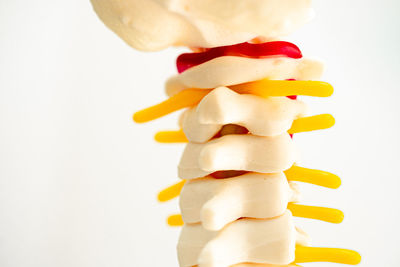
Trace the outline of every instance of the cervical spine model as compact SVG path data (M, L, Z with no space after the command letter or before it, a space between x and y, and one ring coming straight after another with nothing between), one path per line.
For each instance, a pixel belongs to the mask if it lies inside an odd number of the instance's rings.
M333 89L328 83L316 81L322 75L323 66L319 61L303 58L298 46L277 39L292 32L310 19L313 13L308 0L91 0L95 10L104 23L134 48L151 51L179 45L191 47L193 51L179 56L177 60L178 75L170 78L166 84L166 91L169 97L166 101L138 112L134 116L135 122L146 122L186 107L180 119L181 130L158 132L155 139L161 143L187 142L178 169L178 174L182 181L162 191L159 195L159 201L166 201L180 195L181 214L169 216L168 223L173 226L183 226L177 247L180 267L253 267L298 266L297 263L326 261L347 264L358 264L361 258L357 252L346 249L311 247L306 233L294 225L293 216L308 218L339 224L344 217L341 211L329 208L299 205L299 191L295 181L309 183L330 188L340 187L340 180L336 175L326 172L297 166L298 156L292 134L328 128L334 124L334 118L328 114L306 116L307 106L296 97L300 95L319 97L331 96Z

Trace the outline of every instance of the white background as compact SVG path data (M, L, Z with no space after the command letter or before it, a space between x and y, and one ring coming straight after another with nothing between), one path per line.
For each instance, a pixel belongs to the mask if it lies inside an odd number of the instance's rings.
M158 129L176 129L177 114L143 125L133 124L131 117L134 111L164 99L163 82L175 72L174 59L183 49L171 49L155 53L136 52L120 40L99 21L87 0L50 1L0 0L0 267L26 267L177 266L175 247L179 230L168 228L165 223L166 215L178 212L177 201L159 205L155 199L159 189L176 181L176 167L183 145L156 145L152 136ZM400 267L399 162L399 83L400 3L395 0L341 0L331 1L315 0L314 4L317 15L314 21L289 38L301 47L305 56L316 56L324 59L328 67L324 79L335 86L335 95L328 99L302 98L309 102L314 114L329 112L335 115L338 124L331 130L296 135L303 152L302 166L335 172L342 177L343 185L338 191L301 184L305 203L341 208L347 216L341 225L298 219L298 223L312 236L313 245L354 248L363 254L363 267ZM309 264L308 266L334 266L329 264Z

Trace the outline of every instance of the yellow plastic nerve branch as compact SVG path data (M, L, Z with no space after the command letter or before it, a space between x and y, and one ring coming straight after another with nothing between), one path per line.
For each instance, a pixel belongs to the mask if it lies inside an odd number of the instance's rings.
M318 262L328 262L355 265L359 264L361 261L361 257L359 253L355 251L346 249L333 248L315 247L297 246L295 252L295 263Z
M133 120L138 123L142 123L150 121L166 115L173 112L181 109L187 107L193 106L199 103L204 96L208 94L211 90L188 89L181 92L158 104L142 110L137 112L133 116Z
M323 97L329 97L333 92L333 88L329 83L318 81L295 81L273 80L264 79L257 81L230 86L229 88L241 94L251 94L263 97L274 96L286 96L297 95ZM203 97L209 93L212 89L186 89L180 92L166 100L160 103L137 112L133 115L133 120L138 123L144 123L161 117L183 108L194 106L200 102Z
M288 180L308 183L333 189L339 188L341 184L341 179L336 175L325 171L314 169L310 169L294 165L284 172Z
M161 191L158 195L158 200L161 202L165 202L179 196L182 189L186 181L187 180L183 180Z
M156 133L154 137L155 140L160 143L187 143L188 141L183 131L184 130L172 131L174 130L170 131L161 131Z
M332 86L328 83L320 81L297 81L275 80L264 79L257 81L251 82L230 86L229 88L241 94L251 94L263 97L274 96L286 96L299 95L304 96L323 97L327 97L331 96L334 90Z
M341 223L343 220L344 216L343 212L337 209L329 208L325 207L309 206L290 203L289 203L287 208L291 211L293 216L298 217L313 219L319 220L332 223Z
M330 114L320 114L318 115L311 116L307 117L304 117L294 120L291 127L288 131L288 133L292 134L297 133L306 132L325 129L332 127L335 123L335 121L334 117Z
M284 172L286 176L289 181L294 181L308 183L329 188L333 189L337 189L341 184L341 179L337 175L321 170L311 169L293 165L292 167ZM162 190L158 195L158 200L162 202L168 201L174 198L179 196L182 189L186 181L187 180L183 180L175 184Z
M291 134L319 130L326 129L331 127L335 124L335 120L333 116L329 114L321 114L319 115L305 117L294 120L292 126L287 132ZM176 131L161 131L157 133L154 138L157 142L164 143L184 143L189 142L184 133L183 130L178 130Z
M174 214L176 215L172 215L167 218L167 222L169 226L183 226L184 224L184 222L183 222L181 214Z

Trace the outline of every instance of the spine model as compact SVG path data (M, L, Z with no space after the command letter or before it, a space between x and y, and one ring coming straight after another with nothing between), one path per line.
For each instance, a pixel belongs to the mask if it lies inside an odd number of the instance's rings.
M300 217L332 223L341 223L344 214L338 209L297 204L301 199L296 181L334 189L339 187L341 182L338 176L331 173L298 165L299 158L293 138L294 134L330 128L334 123L334 118L328 114L307 115L307 105L301 101L302 96L317 97L329 97L334 91L329 83L319 81L324 67L320 61L304 58L298 46L284 41L276 41L289 34L310 20L313 13L310 0L91 0L94 9L104 23L132 47L140 50L153 51L172 46L185 46L191 48L193 52L180 55L177 59L178 74L170 78L166 83L167 100L158 104L135 113L133 118L135 122L142 123L156 119L184 108L179 122L180 130L158 132L154 138L160 143L187 143L178 167L178 175L181 181L161 191L158 197L161 203L180 196L180 214L172 215L168 218L169 225L182 228L177 248L180 267L272 267L295 266L308 262L330 262L355 265L362 259L357 252L346 249L310 246L308 235L294 224L293 217Z
M293 216L319 220L332 223L341 223L344 214L338 209L297 204L300 194L296 182L303 182L334 189L340 186L340 178L328 172L297 166L297 153L292 134L330 128L334 123L334 118L328 114L306 116L307 108L305 103L297 99L298 96L329 97L334 91L330 84L315 80L322 74L322 66L319 62L303 58L297 46L289 42L276 41L262 43L246 43L209 49L201 52L183 54L177 58L177 68L180 74L169 79L166 86L170 98L166 101L136 113L133 119L138 122L148 121L182 108L186 108L180 119L181 130L158 132L154 138L161 143L187 143L178 168L178 174L182 181L162 191L158 196L160 201L167 201L180 195L181 214L169 216L168 223L172 226L182 226L178 247L178 258L181 267L278 266L294 266L298 263L323 261L357 265L360 260L359 254L351 250L332 248L311 247L306 233L294 225Z

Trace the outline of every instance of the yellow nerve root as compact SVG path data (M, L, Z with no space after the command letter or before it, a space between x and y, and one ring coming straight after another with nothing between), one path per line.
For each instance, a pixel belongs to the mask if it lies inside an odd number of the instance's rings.
M340 179L337 175L327 172L319 170L314 169L310 169L293 165L292 167L284 172L288 180L308 183L325 187L333 189L340 187L341 183Z
M292 212L293 216L298 217L313 219L319 220L332 223L340 223L343 221L344 215L342 211L336 209L323 207L309 206L302 205L290 203L288 205L288 209Z
M350 250L346 249L332 248L312 247L298 246L297 245L295 253L295 263L318 262L327 262L347 264L352 265L356 265L360 263L361 259L360 254L355 251Z
M272 96L282 96L301 95L321 97L329 97L333 92L333 88L329 83L318 81L293 81L271 80L264 79L259 81L251 82L228 87L241 94L251 94L263 97ZM203 97L209 93L212 89L187 89L180 92L166 100L158 104L142 110L134 114L133 118L135 122L140 123L147 122L158 118L183 108L193 106L199 103Z
M186 107L193 106L199 103L204 96L208 94L211 90L188 89L181 92L158 104L142 110L135 113L133 117L133 120L138 123L142 123L150 121L166 115Z
M177 215L172 215L167 218L167 222L169 226L183 226L184 223L180 214L175 214Z
M332 127L335 123L335 120L333 116L329 114L314 115L316 116L305 117L294 120L292 126L287 132L291 134L311 131L325 129ZM182 143L189 142L182 130L176 131L161 131L155 134L155 141L162 143Z
M157 133L156 134L154 137L157 142L162 143L184 143L188 142L188 140L185 135L182 129L177 131L161 131Z
M329 114L321 114L319 115L305 117L294 120L292 125L290 129L289 128L288 133L292 134L296 133L307 132L317 130L326 129L331 127L335 124L335 120L333 116Z
M262 80L231 86L229 88L241 94L251 94L263 97L272 96L285 96L298 95L320 97L328 97L332 95L333 91L333 87L329 83L318 81L296 81L274 80L263 79Z
M161 191L158 195L158 200L161 202L165 202L170 200L174 198L179 196L182 189L186 181L184 180L181 181Z
M293 165L292 167L284 172L288 180L293 181L303 182L334 189L338 188L341 184L341 180L337 175L327 172L319 170L314 169L310 169ZM169 187L162 190L158 195L158 200L162 202L168 201L174 198L179 196L183 186L187 181L183 180Z

